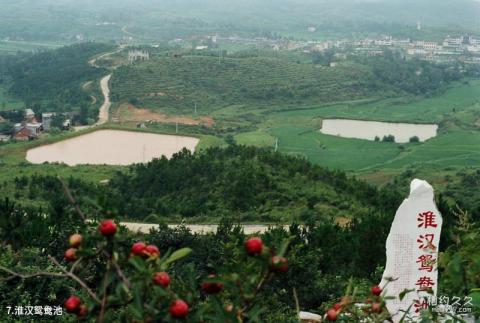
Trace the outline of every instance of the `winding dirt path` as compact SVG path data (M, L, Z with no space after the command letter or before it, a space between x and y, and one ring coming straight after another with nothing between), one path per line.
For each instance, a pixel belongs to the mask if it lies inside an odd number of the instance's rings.
M106 123L109 119L109 111L111 106L110 95L109 82L111 78L112 74L109 74L101 79L100 84L101 89L104 99L104 101L102 105L99 110L98 121L94 124L97 125L101 125Z

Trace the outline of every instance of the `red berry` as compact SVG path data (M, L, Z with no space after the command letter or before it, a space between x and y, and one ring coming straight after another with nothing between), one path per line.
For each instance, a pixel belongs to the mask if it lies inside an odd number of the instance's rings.
M374 285L371 289L372 294L376 296L380 296L381 292L382 294L382 290L377 284L375 287Z
M77 313L77 317L80 319L86 318L89 312L88 308L85 304L81 304L83 305L80 305Z
M275 256L271 258L270 263L270 269L275 272L282 273L286 272L288 269L288 262L286 258L279 256Z
M131 252L133 255L140 256L145 256L144 251L146 247L146 244L142 242L137 242L133 244L131 248Z
M342 304L338 303L334 304L332 308L337 311L338 311L342 308Z
M222 291L224 284L220 282L204 282L203 284L202 282L201 289L207 294L216 294ZM213 275L209 275L208 277L210 278L214 278L217 276Z
M77 233L76 234L72 234L69 239L69 241L70 247L74 248L78 248L80 245L82 241L82 235L81 235Z
M64 256L65 260L70 261L75 261L77 258L76 253L77 249L73 248L70 248L65 251Z
M170 282L170 278L167 272L158 272L156 273L155 274L153 280L156 285L159 285L165 288L169 286Z
M332 308L333 309L329 309L326 314L327 314L326 316L329 321L336 321L337 319L338 312L336 310Z
M75 296L71 296L64 302L64 306L69 313L74 313L78 312L81 301L79 297Z
M149 257L157 258L160 256L160 252L157 246L153 245L147 245L144 249L143 253Z
M116 232L117 231L117 227L113 220L106 220L102 221L99 228L100 232L103 236L113 236Z
M245 242L245 247L248 254L254 256L252 255L257 255L261 253L263 248L263 241L258 237L252 237Z
M175 318L183 318L187 316L189 309L188 304L182 300L178 299L180 300L175 300L171 305L169 310L172 317L173 316Z

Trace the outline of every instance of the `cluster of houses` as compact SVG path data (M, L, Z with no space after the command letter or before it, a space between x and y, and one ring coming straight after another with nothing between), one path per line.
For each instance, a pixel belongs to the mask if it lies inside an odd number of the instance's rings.
M33 110L28 108L29 109L25 109L24 118L23 122L16 123L14 124L12 134L0 134L0 142L5 142L11 139L18 141L25 141L37 139L44 131L49 131L52 126L52 121L55 117L55 113L41 113L41 122L38 121ZM70 129L71 123L70 118L63 121L62 129L66 130ZM0 122L5 121L4 119L0 119Z
M196 41L200 41L200 45L192 48L191 43L182 39L176 39L171 42L177 45L183 45L184 48L200 50L209 49L208 44L216 44L218 43L247 45L259 48L269 48L275 51L282 50L300 50L307 53L312 52L322 52L328 50L332 50L359 55L374 56L384 55L386 49L388 49L401 52L405 57L414 57L425 60L437 62L451 62L459 60L468 63L480 63L480 39L468 35L460 36L446 36L442 42L438 42L423 40L399 39L386 35L375 38L368 38L357 40L350 40L346 39L317 41L312 40L308 41L294 40L282 38L274 39L263 37L251 37L253 38L235 36L223 37L217 35L213 36L205 36L204 39L196 39ZM313 32L313 27L309 27L308 31Z
M480 63L480 40L468 35L458 37L447 36L442 42L426 41L422 40L418 41L412 41L409 39L396 39L391 36L387 36L377 39L366 39L353 42L354 51L361 52L371 56L382 55L385 48L389 48L399 50L407 56L411 56L430 61L439 62L450 62L458 60L462 60L468 63Z

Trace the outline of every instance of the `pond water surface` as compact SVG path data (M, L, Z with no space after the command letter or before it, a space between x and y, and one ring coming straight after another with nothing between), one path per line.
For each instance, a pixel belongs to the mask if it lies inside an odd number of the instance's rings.
M416 136L421 142L437 136L438 125L434 124L420 124L398 123L370 121L343 119L323 119L322 124L321 133L348 138L354 138L372 140L377 136L381 139L385 136L392 135L395 137L395 142L402 143L409 142L410 138Z
M158 134L117 130L99 130L93 132L52 144L37 147L27 151L26 159L32 163L38 164L46 162L61 162L71 166L83 164L131 165L129 164L148 162L163 155L169 158L175 153L185 148L193 152L200 139L190 137Z

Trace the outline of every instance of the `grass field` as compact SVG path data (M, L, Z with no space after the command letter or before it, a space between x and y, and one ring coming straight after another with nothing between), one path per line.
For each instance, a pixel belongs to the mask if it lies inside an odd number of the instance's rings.
M250 141L248 134L236 135L245 144L257 145L254 134L259 133L279 139L279 150L286 153L303 156L316 163L332 168L338 168L368 177L374 176L383 181L410 168L421 168L423 176L436 178L440 172L453 168L460 168L468 166L478 166L480 162L480 109L480 81L474 80L466 84L456 84L443 93L431 98L415 100L388 100L342 104L281 112L270 115L260 124L255 132L250 132L251 137ZM399 144L342 138L323 134L319 132L321 118L337 117L383 121L392 121L436 123L440 124L438 136L423 143ZM381 173L389 175L384 177Z
M13 54L19 51L33 51L41 49L53 49L61 47L66 45L62 43L50 42L35 42L13 41L0 41L0 53L9 53Z

